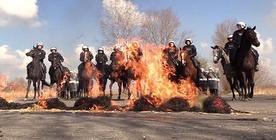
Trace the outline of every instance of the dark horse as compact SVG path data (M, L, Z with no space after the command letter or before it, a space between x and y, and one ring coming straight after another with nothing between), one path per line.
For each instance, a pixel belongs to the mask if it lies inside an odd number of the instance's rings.
M199 81L198 76L199 72L198 70L192 61L186 50L181 49L180 52L180 61L181 65L179 66L183 67L179 70L181 70L179 74L180 75L179 77L184 79L188 79L187 78L191 80L197 87L198 85L198 79Z
M111 81L109 86L110 90L110 97L111 99L113 95L112 91L112 87L115 82L117 82L118 86L118 99L121 99L122 87L122 86L125 87L126 85L126 83L125 68L124 64L114 63L114 62L109 65L109 77L110 81Z
M127 79L126 88L128 92L128 99L130 99L131 95L130 87L132 80L136 81L136 85L137 97L138 98L141 96L142 90L141 82L142 78L142 74L144 71L144 69L142 63L140 61L136 61L129 59L128 60L126 64L126 77Z
M252 99L253 98L254 88L255 82L254 84L254 79L256 62L254 58L251 46L253 45L257 47L261 44L260 43L257 37L257 35L255 31L254 31L256 27L254 26L253 28L249 28L249 27L245 30L244 31L242 37L241 35L241 40L239 49L238 49L236 54L235 61L234 65L238 79L240 83L242 96L242 100L248 99Z
M92 92L93 84L93 78L92 80L93 75L96 70L94 69L96 69L93 63L89 60L90 56L90 53L88 52L84 52L84 57L83 68L81 72L79 74L79 83L78 87L77 92L79 95L80 96L87 96ZM82 93L84 94L81 94Z
M34 92L34 98L32 99L36 99L36 94L37 92L39 97L40 95L40 86L42 75L41 62L40 63L38 51L35 48L30 51L31 52L26 53L27 56L31 56L33 58L32 63L32 68L30 72L29 71L28 81L27 92L25 96L25 99L23 100L27 100L29 91L30 91L30 86L32 81L33 82ZM43 89L43 86L42 87Z
M99 88L100 92L102 92L104 96L105 94L105 92L107 81L109 74L108 65L104 63L97 63L96 68L97 68L97 72L96 76L99 83Z
M237 78L233 68L230 63L230 59L228 54L226 52L222 47L216 45L215 47L211 46L211 47L213 50L213 61L214 63L218 63L219 60L221 60L221 64L226 76L226 78L230 86L232 93L232 100L236 100L234 92L234 89L238 92L240 97L241 97L241 93Z
M61 88L60 90L61 83L63 80L63 76L62 67L61 69L62 65L59 63L58 59L53 59L52 64L50 67L49 73L50 77L50 86L52 87L55 82L56 84L57 95L60 96Z

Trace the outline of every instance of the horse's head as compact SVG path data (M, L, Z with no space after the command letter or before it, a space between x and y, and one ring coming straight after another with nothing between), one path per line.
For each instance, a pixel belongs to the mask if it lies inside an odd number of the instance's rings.
M90 53L87 51L85 51L84 54L84 62L86 62L90 61Z
M213 62L216 63L219 61L222 56L222 51L218 45L214 46L211 46L211 47L213 50Z
M260 43L257 37L257 33L255 32L256 26L252 27L254 28L246 27L248 28L244 31L243 35L247 38L247 42L248 41L252 44L257 47L261 44Z
M180 58L181 62L185 67L187 62L187 57L189 57L188 52L185 50L181 50L180 53Z

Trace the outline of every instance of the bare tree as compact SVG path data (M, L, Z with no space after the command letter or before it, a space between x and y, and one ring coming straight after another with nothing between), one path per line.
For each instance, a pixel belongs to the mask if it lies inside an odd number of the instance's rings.
M216 25L216 27L214 35L212 37L213 43L220 46L224 46L227 41L227 37L229 34L233 34L234 30L235 32L236 26L236 21L237 23L236 19L228 19Z
M139 12L138 10L138 6L133 4L130 0L103 0L102 5L103 3L103 13L104 13L101 19L101 27L102 33L105 38L105 43L109 42L110 44L114 44L114 42L116 42L120 39L124 39L127 41L131 38L135 36L138 29L141 24L142 20L143 20L144 14Z
M144 41L149 43L153 43L156 45L162 45L166 44L171 40L176 40L180 38L177 38L178 34L178 30L180 26L180 22L178 16L173 12L172 8L167 8L169 9L159 10L150 10L146 12L146 16L144 19L144 21L140 31L140 35ZM185 37L188 32L183 31L180 36L181 37Z

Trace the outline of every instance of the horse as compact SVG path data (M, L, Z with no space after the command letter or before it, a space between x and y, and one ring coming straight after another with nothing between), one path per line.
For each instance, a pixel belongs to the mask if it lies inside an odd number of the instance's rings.
M129 59L128 58L126 65L125 70L126 68L126 76L127 80L126 84L126 88L128 92L128 99L130 99L131 95L130 86L132 81L136 81L136 85L137 97L138 98L140 97L142 92L142 87L141 85L142 75L143 77L142 73L144 70L142 63L140 61L136 61Z
M105 94L105 92L107 81L109 74L108 65L104 63L97 63L96 67L97 69L96 76L99 83L99 91L103 93L104 96Z
M42 86L41 88L43 89L43 85L41 85L41 81L40 83L43 74L42 71L41 66L40 62L41 63L39 59L39 55L35 48L33 48L30 52L26 53L27 56L31 56L33 59L32 64L32 68L30 72L29 73L28 79L27 92L25 96L25 99L23 100L27 100L29 91L30 91L30 86L32 81L33 82L34 92L34 98L32 99L36 99L36 94L37 92L39 97L41 96L40 94L41 90L40 92L40 86Z
M234 65L238 79L240 83L241 88L242 100L246 100L246 99L250 100L253 98L254 88L255 82L254 84L254 79L256 62L253 55L254 55L251 49L252 45L258 47L260 44L259 40L258 40L256 32L254 31L256 28L256 26L252 27L254 28L247 27L244 31L241 37L240 47L238 49L235 57L235 61Z
M191 59L189 55L188 56L188 51L181 49L179 54L180 56L180 63L182 68L180 68L179 77L179 78L184 79L189 79L197 86L198 86L198 82L199 78L198 77L199 71L194 64Z
M70 93L70 76L71 76L69 71L66 71L63 75L62 80L60 84L59 90L61 94L60 96L63 98L67 99L68 101L68 99L73 97Z
M53 59L52 64L50 67L49 73L50 77L50 87L54 86L52 85L56 83L56 89L58 98L60 96L61 88L60 90L61 83L63 80L64 75L62 71L63 67L62 69L63 66L60 63L58 59Z
M213 50L213 61L216 65L220 59L221 60L221 64L223 69L225 73L226 78L230 86L232 93L232 100L236 100L235 94L234 91L235 90L239 93L239 97L241 97L241 93L237 78L233 68L231 65L229 56L221 46L215 45L217 46L211 46L211 47Z
M112 88L114 83L117 82L118 86L118 98L116 99L121 99L122 87L123 85L124 89L126 87L126 83L125 68L124 64L121 64L113 62L109 65L109 74L110 86L109 84L110 92L110 97L111 99L113 95Z
M96 70L95 66L94 65L90 60L89 57L90 59L90 53L88 52L84 52L84 56L83 67L82 71L79 74L79 83L78 87L77 92L79 95L80 96L87 96L92 92L93 86L93 78L92 80L93 75Z

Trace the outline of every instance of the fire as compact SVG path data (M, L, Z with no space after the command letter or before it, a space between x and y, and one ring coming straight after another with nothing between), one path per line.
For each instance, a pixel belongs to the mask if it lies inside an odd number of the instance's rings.
M156 97L161 100L156 100L154 101L159 102L154 104L158 106L170 99L170 98L179 97L187 100L192 107L194 101L197 96L197 91L199 90L195 87L194 83L192 83L190 79L185 80L181 80L181 82L177 84L178 83L171 82L168 78L168 76L170 72L169 70L163 68L162 61L164 61L162 58L162 51L164 48L164 46L154 46L150 44L146 44L142 46L141 45L143 52L142 65L137 65L137 63L132 63L133 66L135 66L135 71L137 74L142 73L142 79L143 95L148 95ZM134 103L130 102L130 105ZM136 89L132 89L130 90L134 90ZM134 98L133 95L132 98Z
M0 92L1 92L7 87L8 81L8 77L6 75L0 74Z

